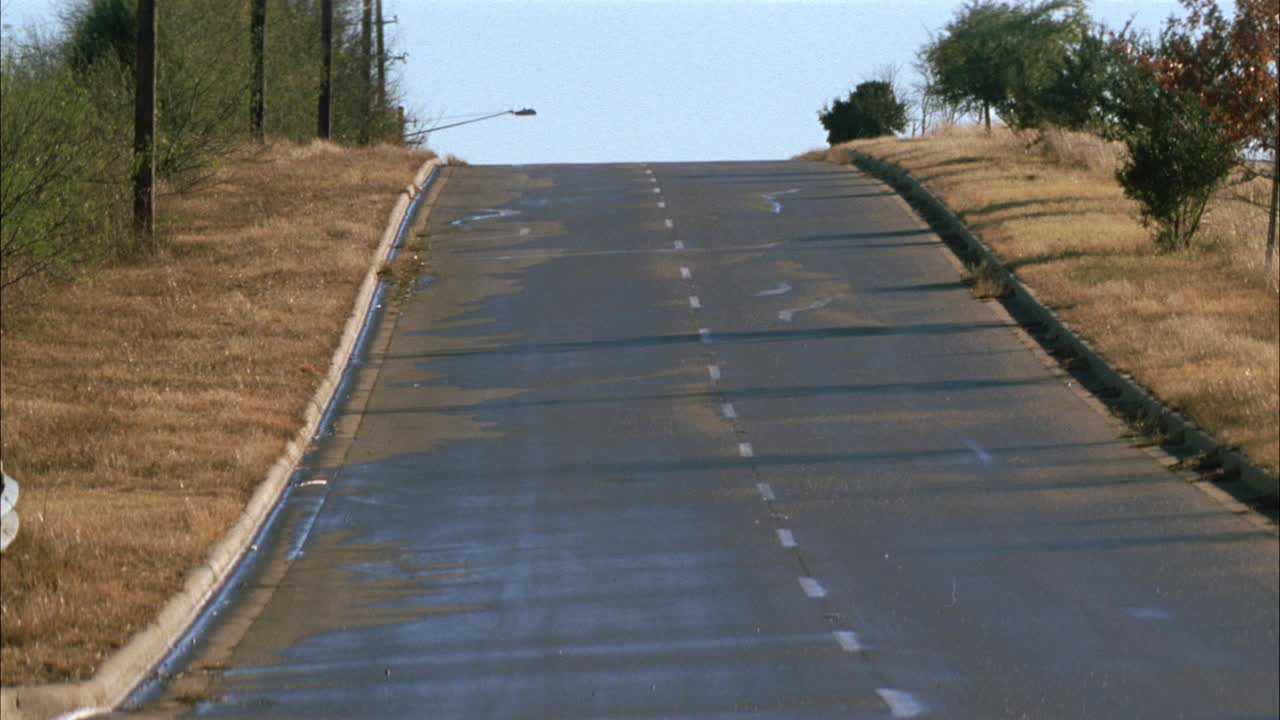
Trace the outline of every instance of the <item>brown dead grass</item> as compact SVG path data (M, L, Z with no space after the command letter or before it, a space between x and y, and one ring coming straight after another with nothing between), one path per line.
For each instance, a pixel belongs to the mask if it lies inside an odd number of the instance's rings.
M301 422L302 412L326 368L396 197L428 154L387 147L354 151L319 142L307 146L279 145L238 155L206 191L161 202L171 242L161 258L100 271L45 299L44 306L5 331L0 359L3 456L6 470L22 482L22 531L0 562L0 682L6 685L83 678L153 616L231 523Z
M1017 276L1113 362L1225 442L1242 448L1252 459L1275 470L1280 462L1280 315L1275 272L1268 276L1262 267L1267 211L1239 200L1242 195L1261 203L1271 188L1265 179L1222 191L1209 208L1197 247L1181 253L1157 254L1148 229L1139 224L1137 207L1125 198L1113 175L1122 149L1087 135L1053 131L1037 144L1032 136L997 129L990 137L977 128L955 128L920 139L876 138L811 153L806 157L849 163L851 147L898 164L924 183L993 248Z

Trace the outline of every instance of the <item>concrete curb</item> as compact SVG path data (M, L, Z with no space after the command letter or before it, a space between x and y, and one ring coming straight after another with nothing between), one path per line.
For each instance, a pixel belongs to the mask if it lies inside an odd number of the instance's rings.
M182 589L167 602L154 621L133 635L125 645L104 661L93 678L81 682L0 688L0 715L7 720L27 718L84 718L112 711L164 657L194 621L233 570L275 506L311 440L337 390L368 315L379 281L379 273L398 237L412 199L425 188L434 171L443 163L434 157L422 165L410 185L405 188L388 216L388 223L365 276L328 371L305 409L304 423L253 494L241 516L211 550L204 562L187 573Z
M1044 336L1043 342L1063 361L1070 364L1073 369L1086 370L1104 387L1110 404L1121 409L1125 415L1152 428L1164 436L1170 444L1184 446L1198 457L1197 469L1212 472L1214 481L1242 486L1250 500L1265 499L1273 503L1280 497L1280 480L1237 450L1227 446L1158 399L1129 374L1113 367L1106 358L1047 306L1008 269L992 249L970 231L947 206L899 165L850 148L855 166L888 184L900 193L966 261L976 264L985 263L999 274L1013 295L1009 300L1022 316L1023 323L1038 327Z

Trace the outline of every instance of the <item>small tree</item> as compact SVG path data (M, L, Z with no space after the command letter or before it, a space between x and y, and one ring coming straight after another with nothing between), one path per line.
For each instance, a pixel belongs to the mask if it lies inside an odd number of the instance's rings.
M891 83L881 80L862 82L843 100L836 98L830 107L824 106L819 113L819 119L828 132L828 143L835 144L854 139L876 137L904 131L907 123L907 108L905 103L899 99Z
M1278 116L1280 112L1280 91L1277 80L1277 63L1280 59L1280 16L1273 0L1236 0L1235 20L1228 20L1213 0L1183 0L1189 15L1183 23L1169 22L1163 37L1164 53L1151 62L1151 70L1163 86L1192 94L1201 102L1223 143L1240 144L1270 153L1272 157L1272 187L1265 255L1268 268L1274 263L1278 206L1280 202L1280 158ZM1246 163L1245 168L1252 174L1252 167Z
M1156 226L1155 244L1165 251L1189 247L1209 199L1223 184L1240 159L1240 146L1223 138L1206 107L1191 93L1159 82L1156 71L1164 56L1164 48L1156 49L1145 37L1120 38L1114 42L1118 53L1127 62L1115 73L1107 107L1109 125L1107 134L1124 142L1129 154L1116 176L1127 196L1138 202L1145 223Z

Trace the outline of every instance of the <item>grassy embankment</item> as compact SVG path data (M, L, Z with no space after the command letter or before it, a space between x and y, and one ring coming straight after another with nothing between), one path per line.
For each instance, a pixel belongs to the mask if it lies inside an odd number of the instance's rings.
M156 259L103 270L45 297L38 309L6 327L0 359L4 468L22 482L22 531L0 562L0 683L7 685L88 677L100 661L151 618L240 513L248 497L302 423L301 415L327 366L395 199L429 154L390 147L356 150L320 143L241 152L206 190L161 201L170 241Z
M860 141L810 153L806 157L840 163L850 162L850 148L894 162L923 183L977 233L1038 296L1112 361L1174 408L1274 472L1280 460L1280 318L1276 274L1262 270L1267 211L1242 201L1240 195L1266 206L1270 182L1261 180L1220 191L1206 216L1199 244L1190 251L1160 254L1154 249L1150 231L1139 223L1136 205L1125 198L1113 175L1120 160L1120 148L1086 135L1050 131L1042 143L1029 146L1033 137L998 128L990 137L977 128L954 128L918 140L888 138Z

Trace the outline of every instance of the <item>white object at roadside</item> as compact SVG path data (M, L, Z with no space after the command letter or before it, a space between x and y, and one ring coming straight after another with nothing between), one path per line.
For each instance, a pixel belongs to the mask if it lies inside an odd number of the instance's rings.
M17 534L19 527L19 518L16 509L16 504L19 494L19 488L18 483L0 469L0 473L3 477L3 489L0 493L0 552L7 548Z

